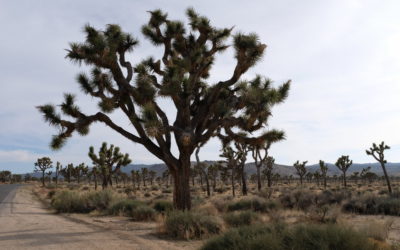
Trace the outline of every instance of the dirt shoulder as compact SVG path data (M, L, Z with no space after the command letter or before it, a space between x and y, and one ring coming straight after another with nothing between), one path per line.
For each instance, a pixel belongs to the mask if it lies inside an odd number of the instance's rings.
M201 244L201 242L177 242L159 238L154 235L156 231L157 223L134 223L123 217L92 217L84 215L57 215L45 208L43 204L32 195L31 187L27 186L18 189L15 193L15 196L5 203L0 213L0 224L3 225L0 229L0 244L3 249L104 249L161 249L165 250L182 249L197 249Z

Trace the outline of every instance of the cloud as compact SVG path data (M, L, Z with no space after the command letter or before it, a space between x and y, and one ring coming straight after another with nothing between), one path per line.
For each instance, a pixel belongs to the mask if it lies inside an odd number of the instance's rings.
M39 155L29 151L23 150L16 150L8 151L0 150L0 163L5 163L14 162L23 163L36 161L40 156Z

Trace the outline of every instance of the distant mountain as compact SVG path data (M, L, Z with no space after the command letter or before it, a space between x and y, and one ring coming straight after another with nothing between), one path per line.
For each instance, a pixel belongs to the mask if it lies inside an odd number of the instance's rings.
M122 172L127 173L129 176L132 170L139 170L142 168L148 168L148 169L156 172L157 176L161 176L163 172L167 169L166 165L162 163L158 164L131 164L125 167L121 168ZM355 163L349 168L348 173L349 175L355 172L361 172L363 168L371 167L371 171L379 175L383 175L383 173L379 163ZM274 173L278 173L282 176L296 175L294 167L287 165L275 164ZM400 176L400 163L387 163L386 166L388 173L392 176ZM340 175L341 173L337 167L333 164L327 162L328 168L328 176L336 175ZM256 168L254 162L246 164L245 171L250 175L256 173ZM310 172L314 172L319 170L319 164L308 165L307 168ZM33 177L41 178L41 172L28 173ZM206 163L211 164L216 161L206 161ZM51 176L54 177L54 172ZM196 164L193 161L192 164Z

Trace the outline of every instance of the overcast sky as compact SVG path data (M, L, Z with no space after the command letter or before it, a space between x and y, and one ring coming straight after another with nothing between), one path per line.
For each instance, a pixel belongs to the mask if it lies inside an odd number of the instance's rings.
M259 73L270 78L278 85L287 80L292 79L292 87L287 101L274 109L270 127L286 130L287 140L272 146L271 153L279 164L292 164L297 160L315 163L320 159L333 163L340 155L348 155L356 162L373 162L364 152L374 142L384 141L392 147L386 158L392 162L400 162L400 1L353 1L349 0L313 1L302 0L282 1L176 1L135 1L131 0L121 1L56 1L52 0L44 1L0 0L0 170L9 169L17 173L32 171L34 162L38 157L49 156L55 161L70 163L90 162L87 156L89 145L99 147L103 141L119 145L122 151L130 154L134 163L157 163L161 162L139 145L135 145L101 124L92 126L90 135L82 137L75 134L61 151L51 151L48 146L52 135L57 131L45 123L34 106L50 103L59 104L65 92L77 94L79 106L89 113L96 111L96 100L81 94L75 79L76 74L85 70L65 59L68 42L83 41L82 26L87 23L102 29L106 24L117 23L140 40L140 45L130 57L134 63L150 55L160 58L160 50L153 47L140 33L140 27L148 21L148 10L160 8L167 12L170 18L188 22L184 14L187 7L192 6L201 14L208 16L215 27L235 27L234 31L257 32L262 42L268 45L267 51L262 61L245 75L248 79ZM218 58L212 73L211 82L227 79L232 72L235 63L231 49ZM212 140L201 150L201 160L218 159L220 145L217 140ZM124 126L129 126L128 122L118 113L112 116ZM167 112L173 114L173 108Z

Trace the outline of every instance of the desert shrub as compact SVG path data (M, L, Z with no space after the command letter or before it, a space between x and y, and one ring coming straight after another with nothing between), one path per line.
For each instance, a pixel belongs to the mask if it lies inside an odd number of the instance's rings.
M73 191L63 190L64 191L56 192L52 199L51 204L51 205L57 212L62 213L86 213L91 211L92 210L88 208L87 204L86 199L83 198L82 195L77 192Z
M244 199L228 204L227 209L229 211L248 210L252 210L258 212L267 212L271 210L275 209L279 207L278 203L274 201L268 201L260 198L254 197L255 198L250 198Z
M373 243L365 236L349 228L332 224L320 225L297 225L290 228L286 226L277 224L279 225L255 226L249 226L233 229L222 235L208 241L201 249L206 250L232 249L237 250L241 249L256 250L322 250L320 249L328 250L332 249L351 250L355 249L372 250L382 249L382 246L377 246Z
M54 190L50 190L47 194L47 198L52 199L52 198L56 193L56 191Z
M174 211L169 213L165 221L165 225L164 226L167 234L173 238L182 239L198 239L210 236L221 232L223 228L221 221L216 217L208 215L186 211Z
M133 210L137 208L138 207L143 205L144 204L140 202L135 200L129 199L122 199L111 204L108 210L109 214L116 215L131 215Z
M147 197L151 197L151 194L147 192L144 194L144 197L149 198Z
M104 210L108 209L108 208L111 203L116 197L112 190L106 189L105 190L97 191L90 192L85 195L87 200L88 206L93 210L97 209L98 210Z
M164 189L163 188L162 193L172 193L172 190L170 189Z
M153 191L157 191L160 189L156 186L152 186L151 189Z
M388 238L390 229L394 221L391 219L383 221L380 222L372 220L369 221L363 225L362 226L359 230L362 234L379 241L384 241Z
M90 190L89 189L89 187L87 186L85 186L80 189L84 191Z
M259 219L259 215L256 213L252 211L241 211L243 212L235 213L229 213L227 214L223 217L225 222L230 226L232 227L236 227L248 225L252 224L258 220Z
M68 183L67 186L68 189L71 190L79 189L80 187L80 185L76 183Z
M393 198L389 196L380 197L373 195L367 195L365 196L361 196L351 199L344 203L342 207L344 211L362 214L380 214L389 215L400 216L400 198Z
M46 184L46 188L49 189L55 189L56 187L55 183L48 183L50 184Z
M156 215L156 211L152 208L146 205L142 205L133 209L131 213L131 217L136 221L149 221L154 220Z
M161 200L154 202L153 208L158 212L161 213L165 213L173 210L173 206L172 202L164 200Z
M210 200L213 205L219 212L223 212L226 211L227 207L227 206L232 199L232 197L230 196L217 196L219 197L214 197Z
M296 191L286 193L280 196L280 203L286 208L294 208L304 210L308 209L313 204L316 197L314 194L305 192L301 190L294 190Z

